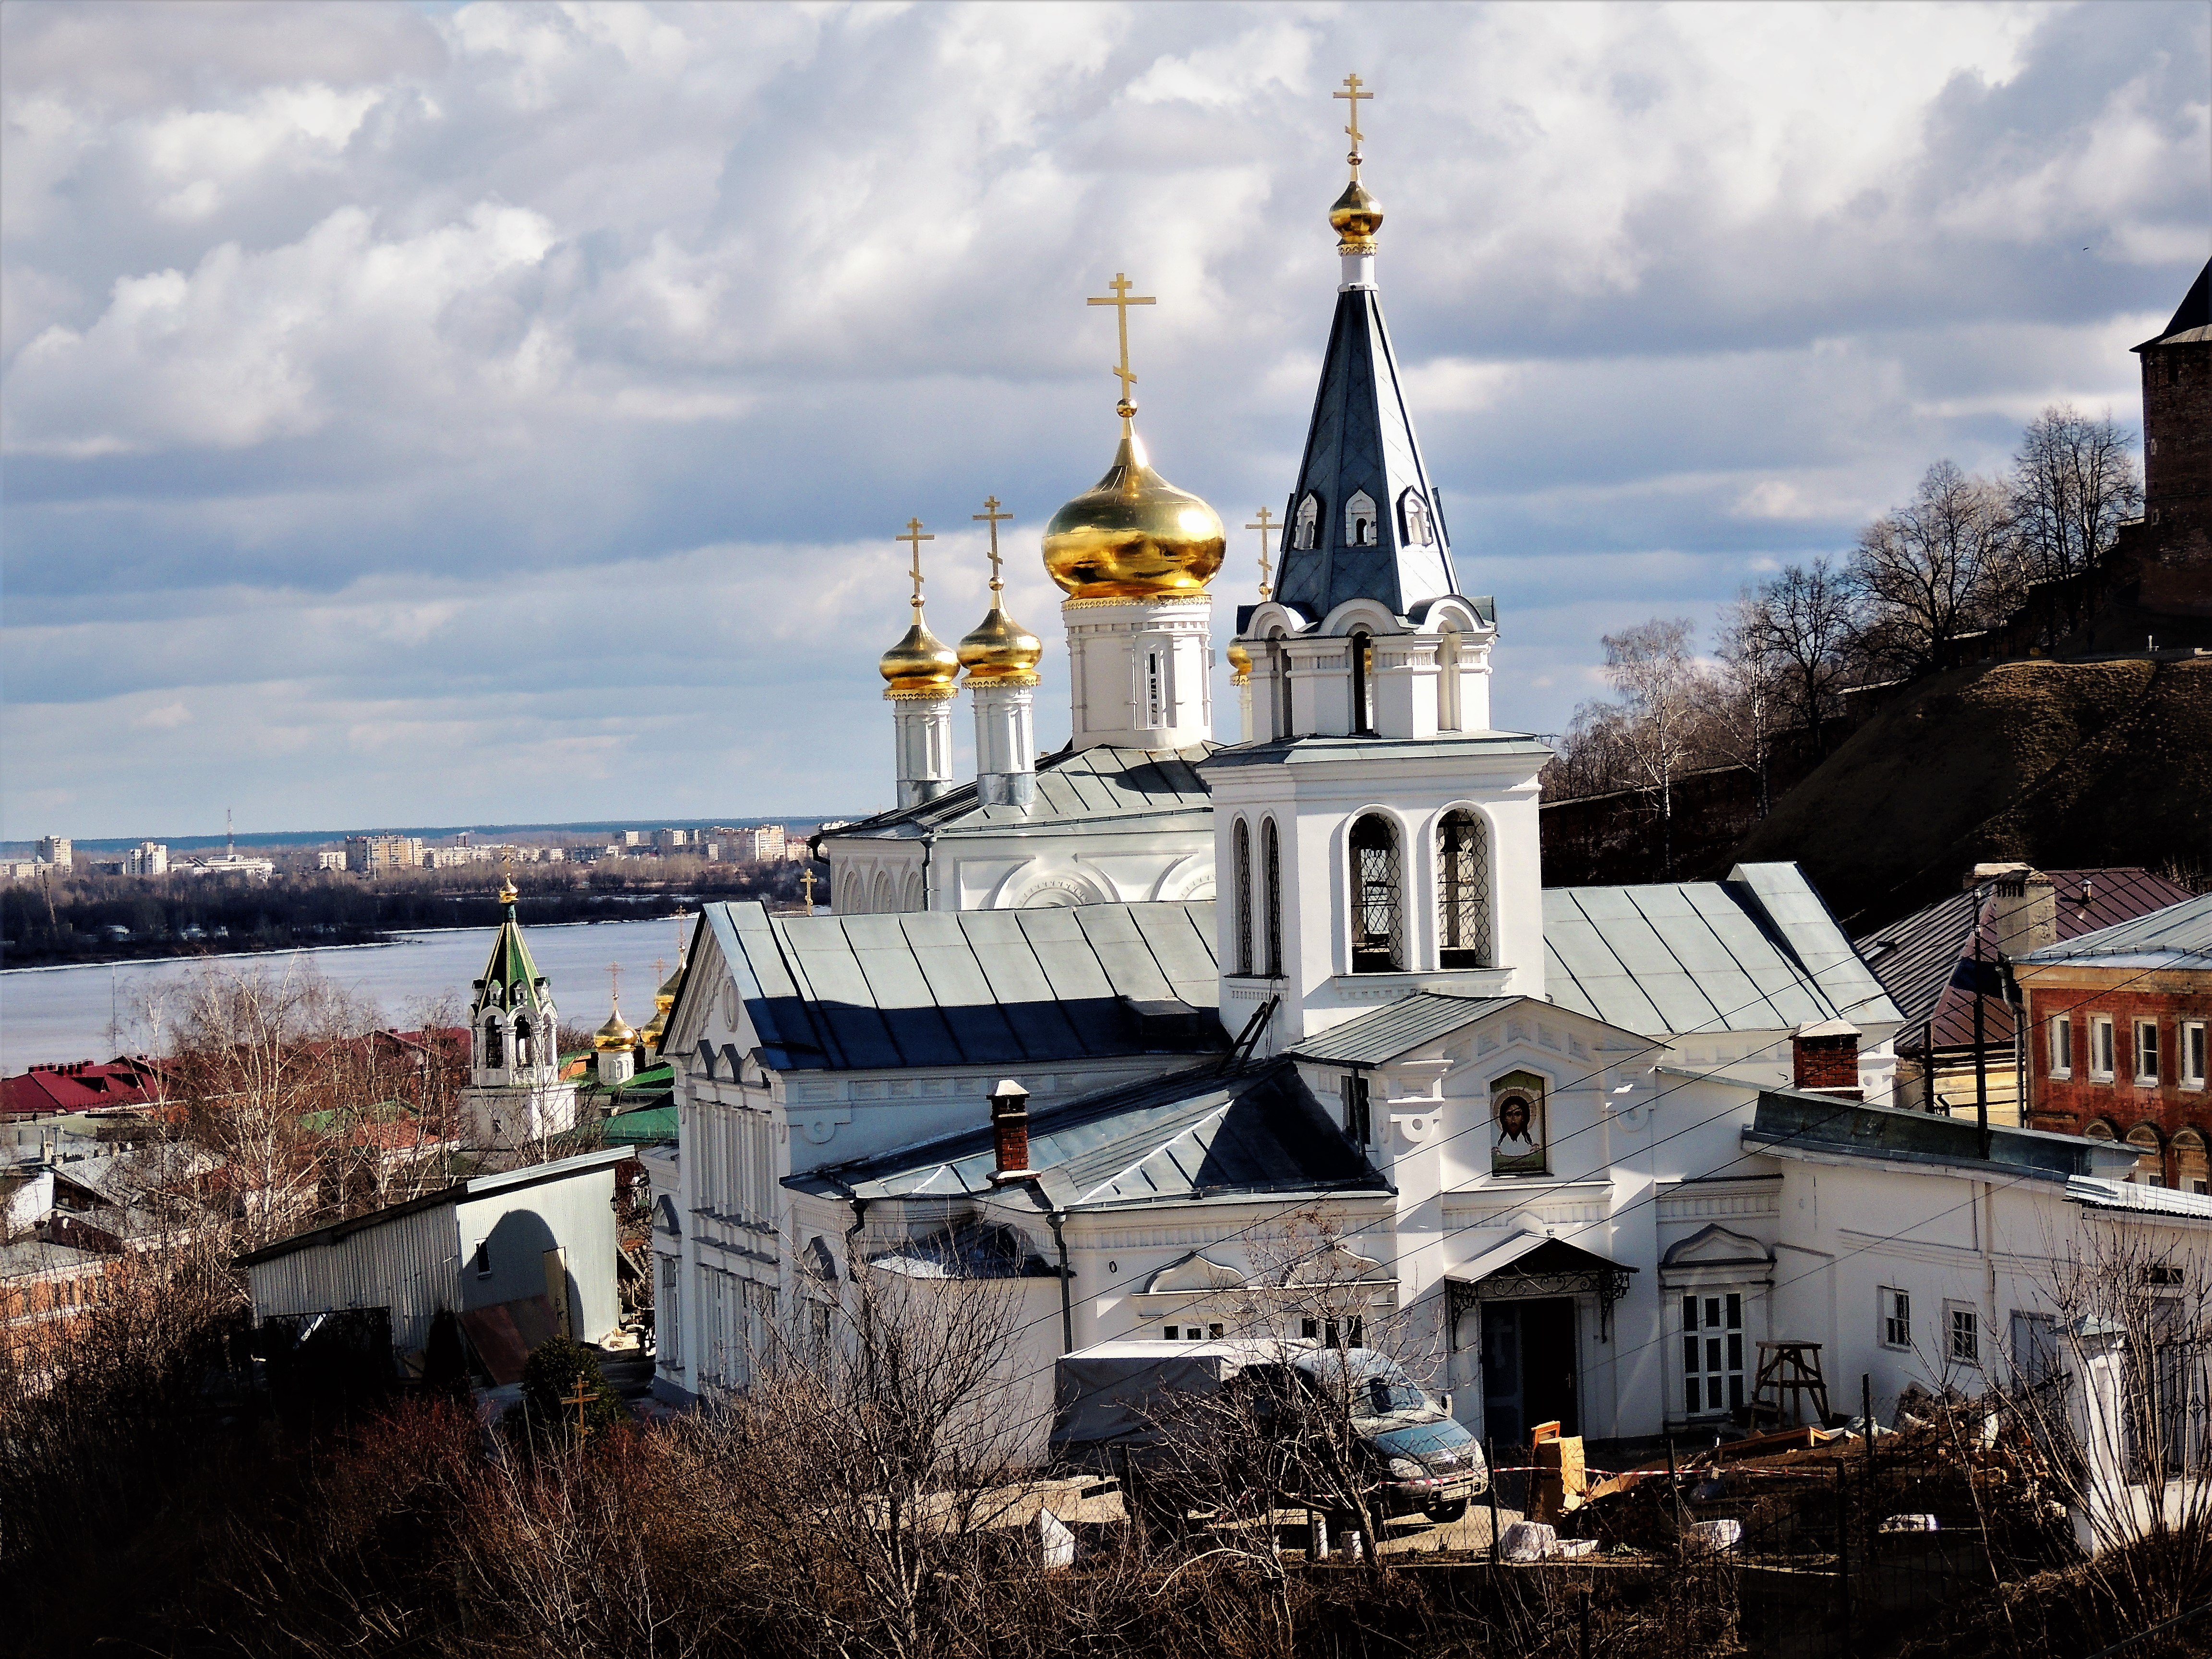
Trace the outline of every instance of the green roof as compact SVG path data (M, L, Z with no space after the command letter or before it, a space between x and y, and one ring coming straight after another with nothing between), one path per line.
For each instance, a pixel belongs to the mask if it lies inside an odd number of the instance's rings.
M487 987L530 986L538 976L511 906L498 932L483 979Z
M677 1107L673 1103L621 1114L607 1120L602 1128L605 1142L616 1145L644 1145L676 1140L678 1135Z

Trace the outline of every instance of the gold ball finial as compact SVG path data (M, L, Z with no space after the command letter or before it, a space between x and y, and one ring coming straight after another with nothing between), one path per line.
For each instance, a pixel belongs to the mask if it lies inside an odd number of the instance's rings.
M519 891L513 881L511 872L504 878L497 893L498 902L510 908L514 906L519 897Z

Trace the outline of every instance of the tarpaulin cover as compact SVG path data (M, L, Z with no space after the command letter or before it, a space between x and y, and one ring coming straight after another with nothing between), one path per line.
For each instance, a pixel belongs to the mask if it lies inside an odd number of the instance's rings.
M550 1300L543 1292L528 1297L460 1313L459 1322L475 1351L495 1384L520 1382L530 1352L559 1332L559 1321Z
M1163 1437L1158 1419L1173 1413L1173 1396L1200 1396L1214 1392L1246 1362L1243 1357L1210 1345L1167 1351L1169 1344L1126 1344L1132 1352L1121 1353L1094 1349L1061 1356L1056 1368L1056 1407L1049 1448L1054 1458L1079 1462L1096 1462L1099 1449L1109 1443L1144 1449L1159 1443Z

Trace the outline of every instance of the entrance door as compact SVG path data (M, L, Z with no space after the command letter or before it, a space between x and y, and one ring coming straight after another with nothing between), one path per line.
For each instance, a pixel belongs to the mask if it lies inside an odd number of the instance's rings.
M1525 1443L1534 1424L1558 1419L1565 1436L1580 1433L1576 1373L1576 1310L1572 1297L1486 1302L1482 1305L1482 1355L1486 1432L1501 1447Z

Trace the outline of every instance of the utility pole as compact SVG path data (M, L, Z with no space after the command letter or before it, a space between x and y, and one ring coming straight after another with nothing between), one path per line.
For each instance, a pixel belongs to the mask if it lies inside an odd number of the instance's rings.
M1991 1138L1988 1112L1987 1065L1985 1049L1983 934L1987 886L1978 886L1974 890L1973 942L1973 1024L1976 1117L1978 1130L1978 1156L1986 1161L1991 1154Z

